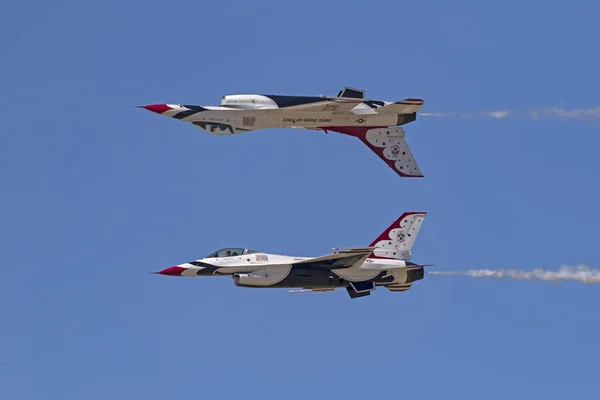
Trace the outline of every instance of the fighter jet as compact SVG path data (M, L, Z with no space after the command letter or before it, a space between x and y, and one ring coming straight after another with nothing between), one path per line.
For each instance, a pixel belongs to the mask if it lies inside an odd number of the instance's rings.
M183 105L179 104L153 104L140 107L161 115L187 122L211 134L220 135L228 135L257 130L276 128L294 128L337 132L358 138L374 152L398 174L403 177L424 177L405 140L405 131L401 126L416 120L417 113L423 104L423 100L410 98L397 102L365 99L365 90L346 87L336 97L318 96L301 96L250 94L223 95L220 106Z
M245 248L223 248L212 253L203 258L173 266L155 273L170 276L187 277L210 276L230 276L236 286L251 288L297 288L291 293L333 291L339 288L345 288L351 299L367 296L378 286L382 286L393 292L402 292L411 289L412 283L424 278L424 268L431 265L421 265L410 262L412 254L411 250L425 217L426 212L405 212L367 247L357 248L334 248L331 254L318 257L301 257L273 254Z

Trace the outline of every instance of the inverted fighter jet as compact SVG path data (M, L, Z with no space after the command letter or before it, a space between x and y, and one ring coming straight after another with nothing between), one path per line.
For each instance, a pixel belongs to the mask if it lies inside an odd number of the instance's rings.
M397 102L374 100L367 100L363 90L346 87L336 97L318 96L300 96L245 94L224 95L219 106L184 105L178 104L153 104L140 107L153 112L189 123L211 134L220 135L229 135L262 129L279 128L295 128L336 132L359 138L365 144L402 177L424 177L405 140L405 131L401 126L416 120L416 114L425 101L418 99L407 99Z
M425 266L410 262L412 247L426 215L426 212L407 212L402 215L371 243L370 247L358 248L334 248L332 254L319 257L300 257L272 254L244 248L226 248L218 250L203 258L174 266L155 273L170 276L188 277L209 276L230 276L236 286L252 288L297 288L293 292L315 292L332 291L338 288L345 288L351 299L367 296L378 286L382 286L393 292L409 291L413 282L423 279Z

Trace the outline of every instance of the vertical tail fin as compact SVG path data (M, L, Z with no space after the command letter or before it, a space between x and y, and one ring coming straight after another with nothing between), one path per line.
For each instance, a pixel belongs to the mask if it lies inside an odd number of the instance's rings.
M410 260L412 254L411 250L415 240L427 213L425 212L405 212L380 235L376 240L371 243L370 247L377 247L369 258L385 258L406 260Z

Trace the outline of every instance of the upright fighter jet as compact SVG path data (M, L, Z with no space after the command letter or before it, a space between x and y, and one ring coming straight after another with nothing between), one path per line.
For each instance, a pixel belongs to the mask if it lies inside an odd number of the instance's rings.
M369 247L340 249L335 247L332 254L319 257L300 257L274 254L243 248L223 248L212 253L203 258L173 266L156 273L161 275L184 277L211 276L230 276L236 286L252 288L298 288L294 292L316 292L331 291L344 287L351 299L367 296L380 285L394 292L408 291L414 282L423 279L425 266L410 262L412 247L426 215L426 212L408 212L403 214L372 242Z
M293 128L332 131L356 137L362 141L398 174L403 177L424 177L405 140L405 131L401 126L416 120L416 114L423 104L424 100L411 98L396 102L366 99L364 90L346 87L336 97L318 96L303 96L248 94L224 95L219 106L182 105L178 104L153 104L140 107L153 112L189 123L211 134L220 135L228 135L257 130L275 128Z

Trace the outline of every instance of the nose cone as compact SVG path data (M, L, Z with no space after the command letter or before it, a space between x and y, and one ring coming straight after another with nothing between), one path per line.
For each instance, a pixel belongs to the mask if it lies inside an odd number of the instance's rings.
M187 270L187 268L185 268L178 266L175 266L168 268L156 273L159 274L171 276L181 276L183 272Z
M153 105L140 106L140 107L159 114L163 114L165 112L173 109L174 108L166 104L151 104Z

